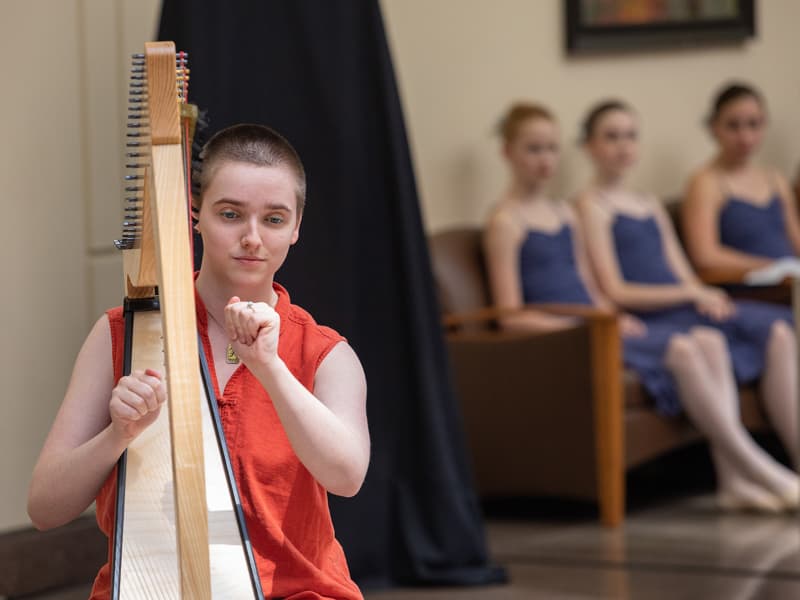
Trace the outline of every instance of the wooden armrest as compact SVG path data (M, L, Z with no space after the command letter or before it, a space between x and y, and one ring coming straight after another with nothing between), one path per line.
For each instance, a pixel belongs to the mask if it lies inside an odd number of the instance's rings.
M544 303L540 304L530 304L517 308L486 307L470 311L450 313L443 316L443 326L448 329L470 324L490 322L531 311L538 311L567 316L578 316L591 321L604 321L616 319L617 315L614 311L583 304L569 304Z
M703 269L698 272L701 279L706 284L725 287L727 291L733 298L744 299L750 299L781 304L792 304L793 286L792 279L788 277L777 283L764 285L749 285L743 282L746 271L738 269L716 269Z
M732 268L705 268L698 270L698 274L702 281L711 285L746 285L743 280L748 272L748 269ZM791 278L787 277L779 282L772 285L757 286L752 287L782 287L790 285Z
M578 316L593 321L598 320L603 321L610 320L614 320L618 317L618 313L611 309L599 308L595 306L582 304L552 303L530 304L525 306L522 310L537 310L547 312L554 314L570 316Z

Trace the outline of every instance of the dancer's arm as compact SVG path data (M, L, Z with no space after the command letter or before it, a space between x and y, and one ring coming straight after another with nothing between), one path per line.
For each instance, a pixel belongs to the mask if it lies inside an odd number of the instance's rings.
M483 243L491 294L495 306L505 309L516 309L524 306L519 269L519 253L522 240L522 229L508 212L500 210L495 213L490 220L484 233ZM573 317L549 314L538 310L528 309L521 313L500 318L501 326L506 329L540 331L557 331L574 326L578 321Z
M744 272L764 267L770 264L771 260L734 249L721 244L719 230L719 215L724 201L719 182L719 175L707 169L703 169L691 178L681 208L681 220L687 251L695 267L699 269L717 269ZM800 242L800 232L797 241Z
M786 179L780 173L776 173L774 177L782 204L787 234L794 250L796 256L800 256L800 216L798 216L798 208L797 201Z
M717 292L699 284L696 278L681 279L676 284L643 284L628 282L623 277L614 246L612 227L614 212L596 200L591 192L587 192L578 199L579 212L583 223L592 264L602 289L615 304L629 310L651 310L671 307L685 303L717 303ZM675 237L673 231L671 237L667 236L665 249L668 259L674 252L670 247L670 239Z

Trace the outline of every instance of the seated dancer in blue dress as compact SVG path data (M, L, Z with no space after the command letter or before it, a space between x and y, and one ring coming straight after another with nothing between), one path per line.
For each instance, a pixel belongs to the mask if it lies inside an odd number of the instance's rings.
M800 260L793 258L800 254L800 222L795 201L788 182L776 169L757 164L754 157L763 139L767 120L765 103L760 93L748 85L734 84L721 89L714 101L707 121L717 148L715 156L695 172L690 179L682 209L682 221L689 257L699 269L723 269L745 273L768 268L778 259L793 257L792 261L782 260L783 275L800 276Z
M757 445L740 422L736 383L759 383L768 416L791 458L797 457L798 439L796 396L796 347L788 307L756 302L732 302L722 290L703 285L690 268L665 209L656 198L635 191L625 186L625 177L638 158L638 122L632 110L618 100L601 103L590 112L583 127L584 145L594 165L594 179L578 197L578 207L592 266L600 288L614 304L635 314L655 336L665 335L662 359L674 377L675 393L655 400L662 412L673 413L680 405L698 428L708 437L718 479L720 505L770 508L776 499L786 507L797 508L800 492L797 475L774 460Z

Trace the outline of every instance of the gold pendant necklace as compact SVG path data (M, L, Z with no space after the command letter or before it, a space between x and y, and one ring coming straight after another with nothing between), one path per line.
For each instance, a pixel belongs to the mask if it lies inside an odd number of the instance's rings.
M228 342L226 349L225 359L227 364L239 364L240 360L238 356L233 349L232 344ZM207 314L224 332L224 329L211 312L207 310Z
M240 361L238 356L233 349L232 344L228 343L226 350L226 363L231 364L238 364Z

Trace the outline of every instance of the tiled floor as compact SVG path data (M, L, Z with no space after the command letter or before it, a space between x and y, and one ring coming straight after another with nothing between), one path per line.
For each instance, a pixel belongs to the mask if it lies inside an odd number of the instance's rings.
M715 507L713 496L705 495L676 501L630 514L624 527L617 530L605 529L591 522L557 523L511 520L489 522L490 545L496 561L508 567L511 578L509 586L469 590L397 590L369 593L368 600L427 600L492 598L497 600L626 598L651 600L670 599L714 599L727 600L800 598L800 518L795 514L776 516L720 513Z
M631 511L624 526L616 530L605 529L586 516L563 515L547 520L539 517L493 518L488 522L489 543L495 561L507 567L511 580L509 584L495 587L448 589L401 589L366 592L366 600L462 600L597 599L604 598L660 600L691 599L706 600L785 599L800 598L800 516L795 514L776 516L720 513L714 505L713 496L705 494L687 497ZM35 600L76 600L87 598L87 588L81 588L39 597Z

